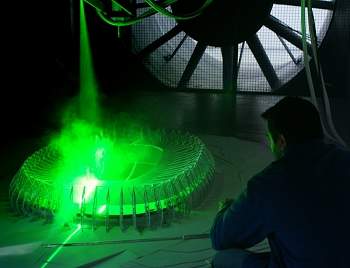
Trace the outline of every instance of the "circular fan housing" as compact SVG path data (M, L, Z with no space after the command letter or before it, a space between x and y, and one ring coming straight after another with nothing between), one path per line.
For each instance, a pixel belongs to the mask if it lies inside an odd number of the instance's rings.
M175 215L182 215L189 212L190 208L201 201L213 175L214 163L212 156L200 139L192 135L178 132L162 132L157 145L149 144L129 144L126 149L127 154L138 154L138 158L125 156L129 159L138 159L133 161L125 161L123 169L114 177L110 177L109 167L104 167L104 171L99 174L92 169L82 173L79 167L76 172L72 172L65 178L61 174L69 174L62 171L62 167L68 167L72 163L65 163L61 154L52 146L45 147L37 151L26 160L13 179L10 186L10 197L12 205L20 213L32 215L63 217L64 220L78 219L82 222L103 222L109 227L114 224L122 226L126 224L143 225L160 225L170 222ZM118 163L109 163L109 165L118 165ZM96 151L97 156L102 152Z
M189 20L175 20L157 13L132 26L132 51L142 59L143 63L153 76L165 85L171 88L188 89L230 90L234 88L239 92L277 92L298 75L304 67L301 28L301 12L300 1L281 0L223 1L217 0L207 7L200 16ZM330 28L332 19L338 11L335 0L318 0L312 2L318 42L319 47ZM203 4L203 0L181 0L168 7L168 10L179 16L193 12ZM136 14L140 15L147 10L147 6L140 4ZM310 34L307 30L307 40L311 54L311 44Z

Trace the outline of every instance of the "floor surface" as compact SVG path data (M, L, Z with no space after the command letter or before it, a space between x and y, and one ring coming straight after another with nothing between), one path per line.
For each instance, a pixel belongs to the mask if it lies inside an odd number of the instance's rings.
M194 209L191 214L168 227L155 230L146 230L142 234L132 229L122 232L116 228L107 233L102 227L94 231L87 229L80 230L71 238L71 242L97 241L151 238L161 238L194 234L207 233L216 214L218 202L228 197L237 197L249 179L273 160L265 142L265 124L260 118L261 113L276 102L282 97L270 96L238 96L235 110L230 96L213 94L173 93L145 92L136 96L112 97L107 98L102 102L112 120L115 114L122 112L128 114L155 128L181 129L198 135L207 146L215 158L216 167L214 184L201 206ZM136 267L210 267L209 263L213 253L209 239L168 241L114 245L87 246L63 248L56 256L48 261L56 248L46 248L41 245L48 243L62 243L75 229L47 223L42 220L15 215L9 208L8 193L8 184L16 171L27 157L49 141L51 129L41 135L26 135L2 141L0 159L1 163L0 178L0 247L0 267L73 267L121 267L125 268ZM333 107L336 125L344 139L349 142L350 134L350 126L348 119L350 112L346 100L336 100ZM258 251L268 250L268 244L264 243L254 248Z

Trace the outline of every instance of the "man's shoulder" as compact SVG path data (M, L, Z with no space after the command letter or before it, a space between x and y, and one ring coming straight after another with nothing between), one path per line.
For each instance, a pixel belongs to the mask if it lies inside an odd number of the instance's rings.
M350 153L349 149L343 147L337 146L335 146L333 150L333 152L330 158L329 162L332 162L332 165L334 169L336 169L341 172L348 172L349 175L350 173Z
M266 167L261 171L254 176L249 180L249 185L253 186L260 188L262 187L266 188L270 186L268 185L275 185L275 184L280 182L282 177L284 177L286 173L282 160L278 160L273 162Z
M254 179L257 180L267 180L276 178L282 176L284 173L285 175L285 168L282 160L277 160L273 162L272 162L261 171L254 176Z
M346 159L350 159L350 152L349 148L346 148L342 146L338 146L334 145L334 150L336 153L338 155Z

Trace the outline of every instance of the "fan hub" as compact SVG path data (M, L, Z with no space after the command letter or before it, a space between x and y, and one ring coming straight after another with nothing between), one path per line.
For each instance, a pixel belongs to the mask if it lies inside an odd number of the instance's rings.
M272 0L214 0L213 1L202 13L202 14L193 19L187 20L178 20L177 23L183 26L184 31L191 37L197 41L213 46L220 47L228 45L234 45L242 42L258 31L262 26L266 17L270 14L273 4ZM171 6L174 13L178 15L191 13L201 7L205 0L180 0Z

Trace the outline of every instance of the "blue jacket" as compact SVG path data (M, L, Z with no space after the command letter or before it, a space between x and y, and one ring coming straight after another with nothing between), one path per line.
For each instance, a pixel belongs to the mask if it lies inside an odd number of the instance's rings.
M320 139L304 144L289 146L281 159L274 162L257 175L250 179L245 190L235 202L226 209L218 213L211 230L212 247L217 250L232 248L248 248L268 237L271 248L271 258L268 268L282 267L295 268L350 268L350 152L334 145L325 144ZM283 265L278 263L279 258Z

